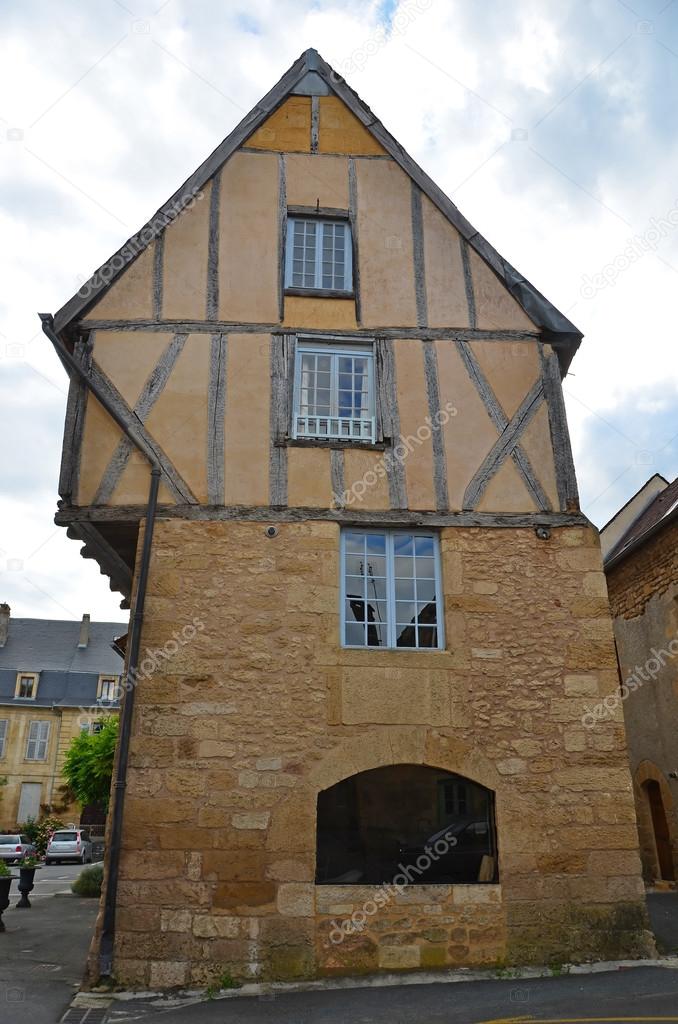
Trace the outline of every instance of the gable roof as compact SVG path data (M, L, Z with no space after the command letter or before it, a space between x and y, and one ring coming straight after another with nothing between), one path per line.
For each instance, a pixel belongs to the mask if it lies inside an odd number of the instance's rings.
M266 119L291 95L337 95L394 160L417 184L469 244L491 268L509 292L556 350L564 376L581 341L582 333L525 278L507 262L469 222L453 203L393 137L356 93L312 47L301 55L275 85L144 226L123 245L55 315L54 328L59 334L89 309L118 277L163 230L169 221L168 215L189 195L203 188L212 176Z
M678 477L659 492L649 504L645 506L606 556L604 566L606 570L613 567L648 540L657 532L678 519Z

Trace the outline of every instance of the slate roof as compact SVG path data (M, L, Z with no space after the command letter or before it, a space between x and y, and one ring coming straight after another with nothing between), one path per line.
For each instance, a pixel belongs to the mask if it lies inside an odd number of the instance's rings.
M606 568L619 561L664 526L678 518L678 477L656 496L631 525L608 555L605 564Z
M127 622L90 622L88 647L78 648L81 622L77 621L22 618L11 617L7 641L0 651L0 704L9 703L34 707L91 705L96 702L98 679L100 674L120 675L123 668L122 658L111 648L112 641L126 632ZM14 698L16 676L19 671L40 673L38 694L35 700L19 701Z

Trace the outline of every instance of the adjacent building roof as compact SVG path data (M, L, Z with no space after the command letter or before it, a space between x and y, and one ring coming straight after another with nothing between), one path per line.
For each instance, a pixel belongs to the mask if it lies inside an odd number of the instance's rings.
M678 477L670 484L662 476L656 475L649 480L601 531L601 537L604 541L606 531L613 528L618 517L625 513L629 520L628 524L611 548L607 552L603 549L605 556L604 564L606 569L613 567L666 526L678 519ZM634 510L634 502L638 506Z
M123 667L122 659L110 644L126 630L125 622L87 622L11 617L8 624L6 641L0 648L0 704L9 703L43 707L50 706L86 706L96 703L99 675L120 675ZM37 697L33 700L19 701L14 698L17 672L40 673ZM86 646L78 646L86 638ZM86 634L82 632L86 624Z
M92 277L54 316L55 330L68 336L68 325L83 316L117 278L162 231L168 222L168 215L187 194L202 188L224 163L290 95L316 96L333 94L340 98L387 152L414 181L490 267L558 354L563 377L582 339L582 333L526 279L506 261L468 221L456 206L392 136L364 102L313 48L305 51L274 86L245 117L194 173L136 234L125 243L105 264L106 274L99 268Z

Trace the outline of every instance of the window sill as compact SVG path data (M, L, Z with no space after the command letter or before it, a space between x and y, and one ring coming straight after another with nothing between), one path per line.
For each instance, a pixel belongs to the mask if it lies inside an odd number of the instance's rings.
M351 299L355 299L355 292L336 289L313 288L291 287L285 287L285 295L301 297L330 298Z
M318 447L337 450L352 449L359 449L371 451L385 451L389 445L383 441L370 442L366 440L352 439L314 438L310 437L307 438L287 438L275 441L275 447Z
M373 646L355 646L340 644L341 651L362 652L368 652L372 655L379 653L383 655L402 654L445 656L450 656L452 652L445 648L409 647L399 646L395 647Z

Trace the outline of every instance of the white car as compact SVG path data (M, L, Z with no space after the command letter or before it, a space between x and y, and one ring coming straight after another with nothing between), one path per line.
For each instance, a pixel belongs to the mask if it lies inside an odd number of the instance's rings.
M36 856L36 848L30 841L27 836L18 834L0 834L0 859L8 863L13 863L25 856Z
M66 861L78 862L83 864L92 862L92 844L89 833L76 827L56 831L50 839L46 851L45 864L49 865Z

